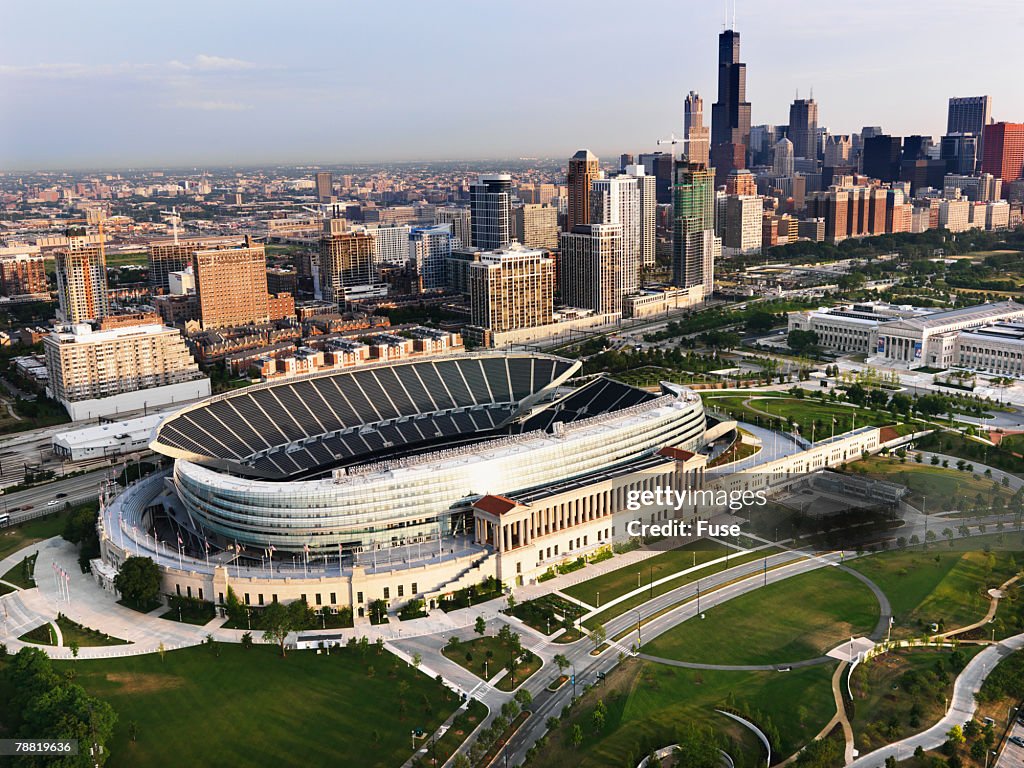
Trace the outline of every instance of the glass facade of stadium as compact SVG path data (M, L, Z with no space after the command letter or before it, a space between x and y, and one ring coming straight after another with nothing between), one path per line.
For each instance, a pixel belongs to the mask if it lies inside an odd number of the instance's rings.
M481 495L511 493L581 476L647 456L668 445L696 451L705 432L705 416L699 396L681 388L676 392L622 409L559 425L551 432L534 431L410 458L354 469L335 478L274 482L221 473L179 457L174 468L174 484L189 514L225 548L233 542L249 546L301 553L307 544L312 551L337 553L339 545L347 551L392 546L461 531L472 502Z

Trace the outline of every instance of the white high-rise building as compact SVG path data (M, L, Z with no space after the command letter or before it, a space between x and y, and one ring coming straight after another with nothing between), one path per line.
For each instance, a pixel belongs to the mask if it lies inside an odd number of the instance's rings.
M439 207L435 209L434 218L435 224L450 224L452 228L452 248L469 248L471 243L471 219L470 209L466 207Z
M640 204L640 240L641 268L653 267L655 263L657 212L657 180L655 176L647 174L643 165L626 165L625 174L637 178Z
M447 275L447 261L452 253L452 239L451 224L444 224L431 227L413 228L408 238L408 260L415 265L419 292L445 288Z
M594 179L591 189L591 211L590 222L600 224L617 224L621 226L620 265L621 295L625 296L636 292L639 288L642 263L640 189L637 177L620 175L608 178Z
M795 171L794 150L794 145L789 139L784 137L777 142L773 148L773 165L774 175L778 177L792 177Z
M396 226L383 226L368 228L354 227L353 231L365 231L374 236L374 267L376 268L382 265L403 265L407 262L409 255L409 238L412 227L408 225L400 225Z
M727 197L725 208L725 222L723 230L722 247L725 256L759 254L762 245L763 203L761 196L733 195Z

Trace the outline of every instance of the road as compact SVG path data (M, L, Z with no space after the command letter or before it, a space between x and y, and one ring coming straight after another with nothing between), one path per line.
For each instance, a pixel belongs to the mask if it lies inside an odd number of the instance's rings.
M58 500L61 504L65 502L75 503L97 499L100 485L111 470L101 469L81 475L62 479L24 490L0 496L0 504L5 511L29 505L33 508L27 512L36 512L52 500ZM17 522L21 519L26 519L32 515L11 512L12 522ZM57 493L65 493L65 497L57 499Z

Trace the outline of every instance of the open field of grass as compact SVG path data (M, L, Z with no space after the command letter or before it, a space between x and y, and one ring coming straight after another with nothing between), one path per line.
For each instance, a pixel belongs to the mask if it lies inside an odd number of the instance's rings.
M641 606L653 597L657 597L685 585L735 566L761 559L777 551L772 548L766 550L730 555L727 565L725 562L708 566L688 574L684 574L634 596L623 600L583 622L585 628L592 629L598 625Z
M970 462L981 463L1019 475L1024 477L1024 459L1013 455L1017 453L1024 455L1024 441L1014 442L1021 439L1012 436L1004 439L996 448L953 432L944 431L931 434L918 439L916 443L919 448L934 451L964 459Z
M712 542L699 541L657 555L632 566L626 566L563 589L563 593L596 607L600 596L600 601L606 603L645 585L679 571L703 564L724 555L727 548Z
M955 549L951 550L945 540L935 542L928 550L915 549L901 552L885 552L852 561L849 565L870 578L884 591L891 603L894 620L892 634L894 638L918 636L929 632L931 623L940 624L944 631L968 625L984 617L990 602L986 594L987 590L1002 583L1016 572L1024 558L1024 552L993 548L991 556L982 550L985 544L992 544L995 536L952 541Z
M724 664L772 664L798 661L819 656L849 637L868 633L876 626L879 616L879 606L872 592L853 576L833 568L823 568L763 587L705 611L705 620L693 619L677 626L646 644L643 650L651 655L690 661Z
M830 683L833 665L823 665L782 674L776 672L754 673L694 671L629 659L610 673L606 681L590 689L551 735L531 765L548 768L634 765L652 749L673 743L681 725L691 722L711 725L729 740L727 749L739 765L764 764L764 751L748 732L715 712L715 708L732 707L752 716L761 726L769 726L778 732L777 754L790 755L812 738L835 712ZM596 731L591 716L599 699L608 708L603 731ZM574 747L569 736L578 722L585 736L579 748Z
M513 644L496 635L484 635L469 641L463 641L455 645L449 644L442 650L445 656L476 675L482 679L487 680L503 668L507 668L513 653L515 652ZM525 678L523 673L517 672L516 677L517 686ZM536 671L541 665L537 664L526 676ZM508 685L504 690L510 690L512 686Z
M328 654L294 651L282 660L272 646L257 645L250 650L234 644L216 646L219 656L208 646L124 658L55 663L59 669L75 668L75 681L112 705L119 715L108 766L243 766L348 764L356 754L360 765L393 768L411 755L410 732L417 727L431 733L458 705L454 693L386 652L337 649ZM137 742L129 739L129 723L137 724Z
M37 559L38 552L25 558L16 564L0 577L0 580L16 585L24 589L30 589L36 586L34 575L35 564Z
M133 251L131 252L121 252L113 253L107 252L105 256L107 267L121 267L131 265L147 266L148 262L148 256L146 251Z
M823 402L813 397L796 398L785 393L752 392L744 395L730 395L717 397L712 393L704 395L706 406L725 412L736 419L768 427L790 430L790 424L795 423L800 433L805 439L819 441L833 434L833 417L835 421L834 432L839 434L864 426L882 426L893 425L898 421L890 412L856 407L851 405L829 401Z
M47 516L28 521L24 523L0 529L0 558L4 558L16 551L32 544L61 534L64 527L67 512L62 510Z
M911 493L904 498L909 503L930 513L954 510L967 510L973 513L986 514L995 506L997 511L1002 510L1013 494L997 482L981 474L957 470L954 464L947 468L925 462L919 464L910 459L902 460L894 456L885 457L876 455L850 464L846 467L850 472L901 484L909 489Z

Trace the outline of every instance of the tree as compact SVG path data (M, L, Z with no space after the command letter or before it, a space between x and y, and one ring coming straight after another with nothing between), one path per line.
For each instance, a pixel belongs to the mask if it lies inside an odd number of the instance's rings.
M114 580L115 587L121 594L124 599L137 607L144 607L151 604L157 600L160 588L160 576L158 568L151 558L134 556L125 560Z
M133 742L137 741L138 731L138 725L136 721L133 720L128 722L128 733L130 738Z
M370 602L368 607L371 619L377 623L383 623L387 614L387 602L382 599L377 599Z
M577 723L573 725L571 732L571 740L574 747L578 748L583 743L584 736L581 724Z
M475 622L474 629L477 634L482 635L486 632L486 622L482 616L478 616Z
M525 708L532 703L532 694L525 688L521 688L515 693L514 699L519 703L522 708Z
M282 657L286 657L285 641L289 633L298 628L295 623L296 614L280 602L273 601L263 610L262 619L263 624L266 628L263 634L263 639L267 642L278 643Z
M796 329L790 331L787 337L787 343L790 348L798 354L802 354L809 353L816 350L819 340L818 334L812 330L808 331Z
M452 768L471 768L471 763L468 757L464 754L460 752L453 757Z
M714 732L710 727L702 727L692 723L687 723L680 728L677 740L678 745L674 753L676 757L675 765L686 766L690 768L716 768L721 765L721 758Z
M247 649L251 649L253 646L253 637L251 632L245 632L241 638L241 644L243 648Z
M80 648L79 643L73 639L69 642L68 646L74 658L78 658Z
M837 742L828 738L815 740L806 745L797 758L796 765L800 768L827 768L840 762L842 758Z
M600 648L605 643L607 636L606 628L601 622L594 627L591 633L591 638L595 648Z
M553 661L559 670L560 674L564 674L565 670L571 665L567 657L563 654L557 654L553 657Z

